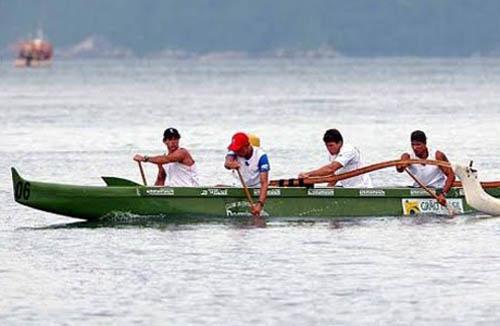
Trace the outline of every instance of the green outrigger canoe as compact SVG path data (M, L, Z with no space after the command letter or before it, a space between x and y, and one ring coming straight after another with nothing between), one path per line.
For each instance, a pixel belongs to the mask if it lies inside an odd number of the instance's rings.
M13 185L15 200L21 204L44 211L90 221L99 221L118 214L145 216L162 216L166 218L199 217L206 218L219 217L236 218L242 216L250 216L249 205L242 188L217 187L178 188L170 187L144 186L125 179L107 177L103 177L107 186L83 186L59 184L24 180L13 167L12 170ZM296 187L291 188L281 187L268 188L268 197L262 216L275 217L312 218L316 217L329 218L341 218L379 216L397 216L419 214L448 214L447 210L442 207L423 190L419 188L377 188L363 189ZM448 195L448 201L457 213L471 213L475 211L465 202L463 188L453 188ZM500 187L486 189L491 196L500 197ZM249 190L256 199L259 195L260 189L254 188Z

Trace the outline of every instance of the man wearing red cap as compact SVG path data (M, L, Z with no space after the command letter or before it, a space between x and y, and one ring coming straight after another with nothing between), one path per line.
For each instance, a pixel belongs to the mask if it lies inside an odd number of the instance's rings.
M228 169L234 170L239 169L245 184L249 187L260 187L261 189L258 202L252 207L252 214L258 216L261 212L264 206L267 196L268 183L270 166L267 155L261 148L252 146L247 133L239 132L233 135L231 144L227 147L229 151L227 155L224 166Z

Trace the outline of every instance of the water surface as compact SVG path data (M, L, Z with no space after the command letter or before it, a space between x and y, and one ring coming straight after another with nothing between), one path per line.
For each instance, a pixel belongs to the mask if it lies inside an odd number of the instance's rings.
M500 220L473 215L447 220L436 218L375 218L335 222L325 220L302 222L270 220L265 228L256 228L243 221L222 220L187 223L160 220L98 225L76 224L70 219L33 210L14 203L9 168L14 166L29 179L92 185L103 184L99 176L106 175L140 180L137 164L130 159L136 153L162 153L165 149L160 139L165 128L174 125L182 134L181 144L190 150L197 161L203 184L232 183L234 178L222 168L225 151L233 132L241 130L257 133L270 157L273 178L290 177L326 162L327 156L321 138L327 128L340 128L346 141L360 147L367 164L392 159L409 149L409 133L417 128L427 132L430 147L443 150L453 162L473 160L482 180L499 179L500 60L496 59L402 59L266 60L223 61L85 61L57 62L49 69L15 69L5 64L0 66L0 202L0 324L226 324L237 325L396 324L495 325L499 323ZM372 175L375 186L410 184L409 177L387 170ZM150 166L146 170L149 180L154 179L155 169Z

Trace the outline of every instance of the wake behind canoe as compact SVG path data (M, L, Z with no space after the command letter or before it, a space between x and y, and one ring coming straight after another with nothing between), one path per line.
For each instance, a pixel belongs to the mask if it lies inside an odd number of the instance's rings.
M105 177L106 186L90 186L70 185L24 180L16 170L12 168L14 198L18 203L44 211L94 222L112 214L129 214L149 216L182 217L224 217L235 218L239 216L250 216L250 208L242 188L220 187L195 187L191 188L157 187L145 187L127 179ZM301 187L291 188L277 187L268 189L268 200L264 208L263 216L274 217L311 217L338 218L380 216L395 216L430 213L435 214L446 214L446 210L442 207L423 190L416 188L372 188L368 189L340 188L311 188ZM464 200L462 188L453 188L448 195L449 201L457 212L466 213L473 211ZM500 198L500 188L491 188L487 190L490 195ZM260 188L254 188L249 190L253 197L258 198Z

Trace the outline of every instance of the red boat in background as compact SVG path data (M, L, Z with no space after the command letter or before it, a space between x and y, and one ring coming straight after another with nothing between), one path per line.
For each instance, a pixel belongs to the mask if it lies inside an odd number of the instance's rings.
M51 60L53 56L53 48L52 44L43 38L43 34L39 30L38 37L33 39L20 42L17 46L17 57L15 61L15 67L35 67L46 66L51 64Z

